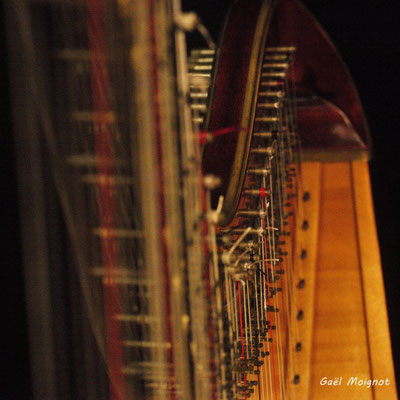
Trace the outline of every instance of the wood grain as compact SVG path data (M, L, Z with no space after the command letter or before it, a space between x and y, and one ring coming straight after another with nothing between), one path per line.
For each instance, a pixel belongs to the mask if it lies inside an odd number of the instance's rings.
M296 260L297 264L296 269L297 275L295 279L296 286L294 290L297 302L297 310L304 310L304 318L300 321L294 320L293 322L296 326L297 335L296 342L301 342L301 351L295 353L295 362L294 371L301 377L298 385L292 385L292 398L306 399L309 392L310 377L311 371L312 337L314 313L314 295L317 251L319 219L320 187L320 182L321 164L317 162L302 163L300 180L303 192L309 192L309 200L304 202L301 195L299 198L297 224L297 249ZM300 228L302 224L306 219L309 224L309 228L305 232ZM302 278L305 283L304 288L300 289L297 284ZM302 260L300 256L302 250L306 250L306 257Z
M369 352L364 311L363 294L357 244L357 235L354 212L351 172L349 163L322 164L321 179L321 193L319 227L319 242L318 246L314 314L313 346L311 382L311 398L323 399L344 398L373 399L372 391L364 387L346 386L348 379L354 376L363 378L372 376L369 365ZM321 386L320 381L325 377L331 379L343 377L341 386Z
M368 165L366 162L352 162L351 167L356 221L362 279L364 293L365 311L370 349L370 359L372 376L377 378L384 377L391 380L391 386L374 386L374 399L396 399L396 390L387 315L379 248L377 237L370 184Z
M315 283L314 315L311 377L309 398L318 399L397 399L394 380L384 294L379 256L379 250L376 237L367 165L365 162L345 162L321 164L321 192L316 276ZM389 385L367 387L367 385L356 386L347 384L351 377L364 381L376 379L391 380ZM321 385L320 380L325 377L331 379L343 377L340 386Z

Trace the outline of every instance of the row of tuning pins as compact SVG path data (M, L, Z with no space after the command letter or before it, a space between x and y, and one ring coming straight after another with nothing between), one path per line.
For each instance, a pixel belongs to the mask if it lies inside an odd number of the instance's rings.
M275 140L279 141L281 145L281 150L285 152L286 157L292 158L297 144L296 139L296 126L295 119L291 105L291 100L289 90L288 79L289 69L293 62L293 56L295 52L295 47L289 46L285 47L266 47L264 54L260 77L260 81L256 109L256 114L253 137L257 147L261 147L266 143L270 143Z
M252 143L250 151L250 167L247 172L251 179L247 194L257 196L260 190L268 190L262 182L266 181L262 178L272 174L276 186L268 189L276 194L280 190L279 207L275 207L274 214L279 229L283 230L285 225L288 225L287 217L292 212L287 208L290 203L290 198L294 196L295 185L293 179L296 170L290 166L293 162L298 144L297 140L296 125L289 94L288 71L293 61L294 47L267 47L265 51L261 73Z
M207 105L209 92L209 88L211 84L211 80L215 54L215 50L209 49L195 49L192 50L188 59L189 79L189 94L190 98L189 101L192 112L192 119L195 127L200 128L204 121L205 114L207 113Z

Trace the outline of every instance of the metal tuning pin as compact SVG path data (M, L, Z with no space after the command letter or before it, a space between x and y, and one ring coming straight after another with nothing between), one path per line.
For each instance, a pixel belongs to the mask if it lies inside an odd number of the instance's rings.
M263 69L269 68L272 69L286 69L288 68L290 64L287 62L277 62L273 63L269 62L267 63L263 63L262 68L263 66Z
M281 79L285 79L286 77L286 72L280 72L271 71L267 72L262 72L261 75L262 78L273 78L277 79L277 78Z
M266 212L263 210L238 210L236 215L240 217L253 218L263 218L266 216Z
M190 56L193 58L198 58L207 56L210 57L214 57L215 53L215 50L213 49L195 49L190 52Z
M247 174L259 176L265 176L269 175L271 170L268 168L248 168L246 172L247 172Z
M281 99L285 97L285 95L284 91L278 90L280 91L267 91L259 92L258 96L261 97L275 97Z
M268 54L264 55L264 60L270 62L280 62L288 60L288 55L286 54L282 54L276 53L278 54L266 53Z
M253 137L258 138L264 139L268 139L272 138L274 134L272 132L268 132L267 131L263 132L253 132Z
M277 116L260 116L255 118L255 121L261 123L278 123L280 122L280 118Z
M279 102L267 103L261 102L257 104L257 108L272 109L277 109L281 108L281 103Z
M261 87L276 88L280 88L283 86L283 82L280 80L267 80L265 81L261 81L260 84Z
M254 154L269 156L270 156L274 153L274 149L272 147L268 147L264 148L262 147L259 147L251 149L251 153Z
M278 53L285 53L290 54L295 52L296 51L296 47L294 46L279 46L277 47L267 47L265 50L266 53L273 53L271 54Z

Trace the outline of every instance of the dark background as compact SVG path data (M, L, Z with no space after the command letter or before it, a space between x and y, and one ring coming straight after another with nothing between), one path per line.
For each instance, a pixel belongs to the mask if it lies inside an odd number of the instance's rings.
M352 74L360 95L370 127L374 150L370 166L376 218L381 251L394 359L397 371L397 380L400 384L400 271L399 252L400 246L399 209L400 197L398 188L400 171L400 119L399 115L400 37L400 7L397 1L371 2L351 0L330 2L314 0L303 2L317 18L333 40ZM30 386L28 345L19 236L19 220L18 216L13 139L8 90L7 56L3 14L0 21L0 49L1 53L0 86L1 99L0 108L1 133L0 138L1 165L0 206L3 236L2 245L0 292L2 296L1 319L2 331L6 335L1 344L0 399L29 399L31 395ZM231 1L187 0L184 7L197 11L216 39L224 15ZM198 37L191 35L191 43L203 45Z

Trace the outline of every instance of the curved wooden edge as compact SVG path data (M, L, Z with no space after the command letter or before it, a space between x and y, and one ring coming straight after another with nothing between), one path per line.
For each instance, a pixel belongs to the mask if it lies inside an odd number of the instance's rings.
M345 113L333 103L318 96L312 95L304 95L301 97L296 98L297 118L297 124L303 152L303 160L308 161L335 162L362 160L367 160L369 156L369 152L368 148L354 128L351 122Z
M373 203L371 191L368 164L364 161L351 162L351 170L353 182L353 189L356 217L356 223L359 255L361 267L366 318L372 376L385 376L393 383L389 386L374 386L374 398L384 400L397 398L390 337L386 307L384 285L381 267L380 255L373 209Z
M369 148L371 143L369 130L360 99L352 77L344 61L326 32L321 26L316 19L299 0L279 0L274 12L270 27L269 40L273 41L273 45L296 47L296 61L290 72L296 90L299 94L304 93L314 94L331 102L335 105L346 115L365 146ZM307 136L307 131L303 132Z
M266 40L267 30L272 5L272 1L264 1L261 6L254 37L250 59L247 82L240 125L239 138L229 184L221 214L218 221L221 226L226 226L232 221L240 200L244 179L245 177L254 122L254 118L256 106L256 100L258 96L258 85Z
M211 92L211 104L207 118L206 129L212 132L221 129L232 128L233 133L229 135L222 135L206 146L203 158L203 172L218 175L222 181L221 187L213 191L212 198L214 208L221 194L225 198L219 221L220 226L227 226L232 220L240 200L246 169L252 135L258 86L268 27L274 0L255 0L250 2L242 1L235 3L231 10L231 14L225 25L225 31L221 39L220 49L217 55L216 71Z

